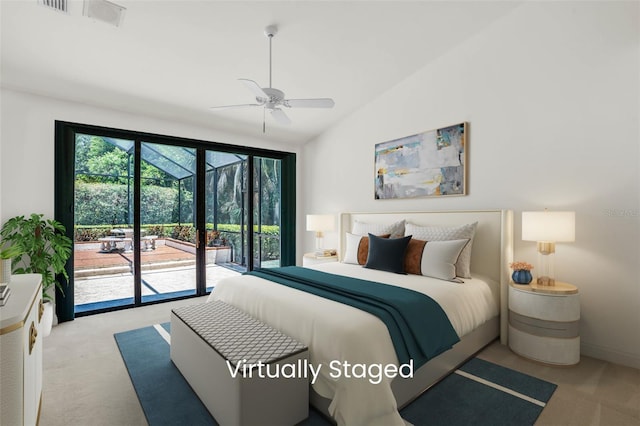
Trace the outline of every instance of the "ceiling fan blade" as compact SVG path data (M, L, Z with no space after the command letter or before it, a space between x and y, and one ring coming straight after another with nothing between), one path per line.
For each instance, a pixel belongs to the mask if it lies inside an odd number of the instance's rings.
M279 123L284 125L288 125L291 124L291 121L287 115L281 109L277 108L271 110L271 114L275 121Z
M288 99L283 102L284 105L288 107L303 108L332 108L335 104L332 98L317 98L315 99Z
M260 98L269 99L269 97L263 90L255 81L248 79L238 79L257 97Z
M211 109L224 109L241 108L258 106L262 106L262 104L256 104L239 104L235 105L215 106L209 108Z

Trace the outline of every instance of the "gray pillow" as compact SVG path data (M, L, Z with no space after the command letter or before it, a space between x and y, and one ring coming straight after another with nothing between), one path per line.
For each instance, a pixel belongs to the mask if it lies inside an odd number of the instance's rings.
M390 234L390 238L398 238L405 235L405 219L391 224L366 223L365 222L355 221L351 233L358 235L366 235L370 233L376 235Z

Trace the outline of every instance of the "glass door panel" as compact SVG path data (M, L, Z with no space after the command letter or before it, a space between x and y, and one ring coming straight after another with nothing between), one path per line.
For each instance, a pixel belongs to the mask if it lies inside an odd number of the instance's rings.
M196 204L196 149L179 146L141 142L140 183L140 237L137 246L140 252L141 276L141 299L143 303L196 294Z
M132 244L133 220L133 198L134 186L133 165L135 160L134 141L89 135L77 133L75 138L74 209L74 284L75 312L79 313L134 304L134 268Z
M207 292L211 291L218 281L226 277L240 274L247 271L246 255L247 251L247 234L246 230L248 201L246 197L247 156L236 154L213 151L206 151L205 158L206 167L205 186L206 250L206 288Z
M281 210L281 160L261 157L254 157L254 183L253 187L254 193L253 215L254 225L254 268L281 267L281 246L280 242Z

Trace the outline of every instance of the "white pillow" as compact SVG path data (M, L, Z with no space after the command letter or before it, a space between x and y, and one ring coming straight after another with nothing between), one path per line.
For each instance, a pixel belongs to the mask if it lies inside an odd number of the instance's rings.
M408 222L405 226L405 235L412 235L414 239L429 241L444 241L465 239L469 241L463 249L456 263L456 276L464 278L471 278L471 253L474 236L477 226L477 222L456 227L428 226L419 226Z
M436 241L426 242L421 261L421 274L423 275L446 280L455 280L457 275L455 265L458 260L460 255L464 248L470 241L466 239L460 240Z
M405 231L405 219L391 224L384 224L368 223L356 221L353 226L352 233L358 235L367 235L370 233L378 236L386 234L390 234L390 238L397 238L408 235Z
M368 248L368 237L349 233L346 233L346 246L343 261L343 263L356 264L365 264L363 263L359 263L358 258L358 254L360 246L366 242Z

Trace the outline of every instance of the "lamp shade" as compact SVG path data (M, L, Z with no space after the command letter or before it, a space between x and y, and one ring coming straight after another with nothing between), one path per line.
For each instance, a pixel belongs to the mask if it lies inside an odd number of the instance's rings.
M319 232L326 231L330 231L334 230L335 224L335 217L332 215L306 215L306 227L307 231L314 231Z
M522 212L522 240L527 241L566 242L571 242L575 241L575 212L569 211L538 211L534 212Z

